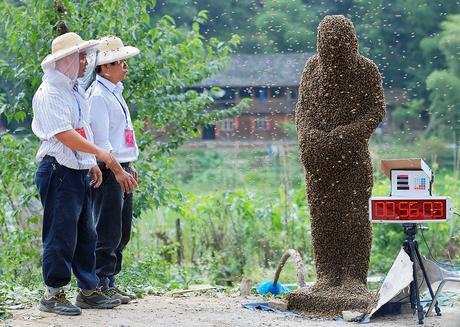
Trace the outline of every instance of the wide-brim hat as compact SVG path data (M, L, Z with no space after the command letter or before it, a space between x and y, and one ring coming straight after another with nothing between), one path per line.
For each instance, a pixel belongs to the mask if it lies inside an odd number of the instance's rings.
M97 66L114 62L132 57L137 55L141 52L138 48L131 46L124 46L120 38L113 36L107 36L100 39L99 50L96 61Z
M80 52L96 46L99 44L99 41L93 40L86 41L81 38L78 34L71 32L59 36L53 40L51 48L51 54L47 55L43 61L42 60L41 66L43 67L49 64L65 57L74 53Z

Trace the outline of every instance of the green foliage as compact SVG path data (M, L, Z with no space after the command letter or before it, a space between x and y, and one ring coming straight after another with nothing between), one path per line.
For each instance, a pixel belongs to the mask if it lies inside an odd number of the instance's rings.
M41 258L41 237L39 229L27 230L22 230L18 229L2 235L1 246L0 266L1 264L0 275L2 281L18 285L27 286L33 288L40 284L42 279L40 274Z
M439 43L439 47L445 57L447 62L447 66L450 72L457 76L460 76L460 64L458 55L458 51L460 46L460 14L456 15L452 15L448 16L446 20L441 23L442 32L440 34Z
M29 207L30 201L36 197L36 190L34 184L34 179L35 165L34 154L38 145L37 141L26 138L18 138L10 134L4 133L0 133L0 156L2 159L0 162L0 200L3 204L0 208L0 243L3 236L18 228L27 228L34 224L37 217L33 209Z
M19 7L17 1L8 0L0 2L0 15L2 19L0 26L0 51L1 55L0 64L0 95L1 112L10 120L23 121L30 113L30 105L33 94L41 82L39 63L49 52L50 42L55 36L55 25L58 20L58 16L51 1L24 0Z
M269 0L264 2L264 7L255 17L255 24L258 33L249 41L254 43L254 47L258 49L262 52L278 52L289 51L300 52L305 51L307 47L307 43L312 43L315 37L309 24L314 16L307 9L300 0Z
M175 249L174 245L160 250L149 247L143 246L139 249L128 247L124 255L126 259L124 263L124 268L119 276L118 281L121 285L125 285L137 294L142 294L152 290L156 290L175 289L181 287L186 287L186 281L181 274L181 271L177 269L175 262L166 260L160 253L173 253ZM138 253L139 250L142 252Z
M460 116L458 108L458 104L460 101L460 65L458 56L458 52L460 48L460 39L459 35L460 27L460 15L451 15L441 25L443 30L437 39L437 45L444 55L447 63L447 68L443 70L435 70L428 76L426 82L427 88L430 92L430 96L431 104L429 108L433 128L433 132L446 139L452 140L452 134L454 137L454 143L460 133Z
M408 123L407 122L416 120L420 119L422 111L424 110L424 99L415 99L407 103L396 107L396 108L392 113L392 117L395 121Z
M203 148L197 149L184 149L177 152L175 167L175 174L178 185L184 193L191 192L208 193L231 189L247 189L267 198L279 197L279 188L285 176L289 179L288 187L296 189L301 187L303 183L303 170L298 159L297 152L292 148L296 145L278 144L274 143L272 147L273 155L269 155L268 147L257 148L252 151L245 149L240 149L237 144L229 148L218 148L212 151ZM286 155L284 161L282 154Z
M285 202L282 196L267 203L265 199L257 196L248 191L238 190L233 190L204 195L197 195L189 194L178 212L164 212L165 219L164 224L155 227L167 231L174 230L175 218L180 217L183 236L182 244L186 261L207 273L206 277L220 284L225 284L239 281L242 276L258 267L273 268L285 250L290 247L296 248L307 257L311 257L311 251L303 248L304 240L310 234L306 203L290 200L287 204L290 216L286 221L284 214ZM294 194L289 194L292 200ZM291 239L295 241L290 245Z
M187 25L191 24L198 11L195 5L192 1L186 0L171 0L163 2L163 1L158 2L152 13L153 19L156 19L156 17L163 17L164 15L168 15L174 18L175 21L180 25L187 24ZM202 9L207 9L206 7Z
M29 302L32 296L30 294L34 293L36 301L36 293L31 291L36 289L41 283L41 240L38 225L40 213L34 182L35 163L34 156L38 143L28 138L19 138L3 132L0 136L0 158L0 200L2 204L0 210L0 320L9 316L3 305L11 306L21 303Z

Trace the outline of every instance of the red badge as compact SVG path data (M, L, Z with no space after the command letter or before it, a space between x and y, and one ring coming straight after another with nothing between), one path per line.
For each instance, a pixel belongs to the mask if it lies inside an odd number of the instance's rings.
M127 147L133 147L135 146L134 135L134 131L132 129L126 128L125 131L125 143Z
M85 131L83 128L78 128L74 130L84 138L87 139Z

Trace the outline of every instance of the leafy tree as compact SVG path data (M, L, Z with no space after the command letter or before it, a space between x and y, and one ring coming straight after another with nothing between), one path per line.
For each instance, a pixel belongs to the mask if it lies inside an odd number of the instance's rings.
M195 2L190 0L170 0L162 2L161 1L156 5L152 12L152 16L154 20L158 20L165 15L168 15L174 18L178 26L185 25L191 25L198 11Z
M0 26L0 113L5 115L9 121L14 120L23 121L30 112L31 98L41 82L41 70L39 65L40 61L50 50L50 42L56 35L56 24L59 18L52 1L23 1L23 6L16 6L17 1L1 1L0 6L0 12L2 19Z
M458 56L460 47L460 15L450 15L441 25L442 31L437 38L437 45L444 55L446 59L447 65L445 69L433 71L427 78L426 82L427 88L430 92L430 96L431 104L429 108L430 116L432 123L433 132L450 140L457 141L460 137L460 112L459 108L460 98L460 61Z
M388 87L406 88L412 97L425 96L424 83L426 76L443 61L436 57L436 53L420 52L420 42L425 38L438 32L440 23L444 18L444 14L459 12L460 6L458 2L445 0L436 1L422 0L398 0L394 1L380 0L355 0L349 11L349 16L354 22L358 32L361 44L361 52L376 61L384 76L384 83Z
M51 40L57 36L57 18L63 19L70 30L78 32L83 38L89 39L111 34L118 35L127 44L133 44L140 48L142 54L130 60L130 67L125 96L127 101L135 111L133 117L141 153L138 165L142 178L142 183L136 195L138 205L136 215L141 211L154 205L164 204L177 195L169 186L171 181L167 170L171 162L171 152L187 140L198 135L202 126L235 113L244 105L223 111L214 111L205 109L213 103L213 92L199 93L188 88L223 69L228 62L228 56L239 43L239 38L234 35L227 43L214 38L205 39L200 33L200 26L207 21L207 11L200 11L194 19L190 30L178 29L171 16L164 16L153 25L150 14L156 4L156 0L95 1L87 0L46 2L31 0L25 0L18 5L11 0L0 3L0 15L5 18L0 25L0 46L3 56L0 73L3 78L1 89L3 95L2 110L9 119L22 120L31 113L30 102L41 78L40 62L50 50ZM55 8L66 8L58 13Z
M264 2L263 9L259 12L255 18L255 25L257 28L257 32L251 40L254 44L255 52L259 52L259 49L265 52L304 51L311 47L313 41L315 36L310 27L310 23L313 17L312 13L307 10L300 0L269 0Z
M397 107L392 113L392 118L396 121L404 123L415 120L420 119L421 112L425 111L424 110L424 99L415 99Z

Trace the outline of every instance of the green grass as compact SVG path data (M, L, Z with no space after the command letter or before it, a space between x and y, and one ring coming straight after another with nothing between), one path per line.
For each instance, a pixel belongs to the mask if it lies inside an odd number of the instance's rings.
M298 158L297 145L292 145L279 150L277 156L268 157L267 147L243 148L236 146L228 148L182 148L177 155L174 174L179 187L189 201L183 208L184 212L175 212L164 208L144 215L139 224L139 230L150 231L141 235L143 244L152 243L154 230L162 230L174 241L175 220L179 217L182 222L184 242L189 245L193 236L203 238L209 237L206 231L207 226L214 218L221 228L232 235L224 243L227 248L214 251L211 244L203 253L200 264L210 266L206 277L218 282L237 281L244 275L256 280L270 278L283 251L292 246L302 250L308 274L313 279L314 273L309 226L309 215L304 190L304 177L303 168ZM402 137L374 140L370 147L373 158L375 173L374 195L387 195L389 191L389 180L379 171L379 161L384 158L423 157L432 165L436 174L435 195L451 195L456 207L460 209L460 183L453 176L451 160L436 140L423 140L416 144L405 141ZM374 239L370 270L371 274L383 274L389 269L401 246L404 236L401 225L380 224L374 226ZM447 260L445 245L458 246L458 219L454 218L449 223L429 224L430 229L425 235L436 257L441 260ZM236 209L223 198L230 192L240 193L231 200L247 204L246 209ZM244 250L232 244L241 238L262 238L256 242L243 242ZM241 218L251 220L258 228L267 229L265 235L245 225ZM271 252L269 260L265 258L260 245L267 241ZM288 228L285 219L285 190L288 195ZM288 269L285 273L288 280L295 280L294 269ZM245 255L243 264L234 259L234 255ZM186 246L185 250L186 258L190 258L190 249ZM202 231L193 230L190 225L200 226ZM451 259L459 262L458 251ZM187 267L196 268L196 264L189 262ZM426 254L425 244L421 244L422 251ZM229 228L233 223L238 225L236 229ZM440 162L447 163L440 168ZM156 246L161 246L157 239Z

